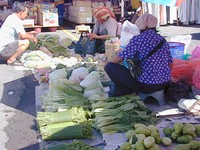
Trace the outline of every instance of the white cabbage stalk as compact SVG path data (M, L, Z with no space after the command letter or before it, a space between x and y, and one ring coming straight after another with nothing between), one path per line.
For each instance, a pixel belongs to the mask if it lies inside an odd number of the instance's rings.
M87 98L91 97L92 95L99 94L97 95L103 96L103 94L104 94L100 88L96 88L96 89L89 90L85 90L83 96Z
M62 78L66 78L67 74L66 69L64 68L56 70L55 70L49 74L49 83L54 82L54 81Z
M94 89L98 87L99 86L100 76L98 72L96 71L92 71L92 72L88 74L85 78L85 79L80 82L80 86L81 86L88 90Z
M70 80L74 81L76 83L80 83L81 80L85 79L85 77L89 74L89 70L87 68L83 67L79 67L79 68L73 70L71 75L69 79Z

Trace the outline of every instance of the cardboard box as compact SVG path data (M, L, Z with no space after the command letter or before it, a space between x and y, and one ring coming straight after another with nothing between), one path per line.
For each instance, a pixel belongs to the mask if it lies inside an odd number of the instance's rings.
M8 6L8 0L0 0L0 6Z
M38 24L43 26L46 27L55 26L59 26L58 23L58 14L56 13L46 13L42 12L38 14Z
M90 26L88 25L77 25L75 28L76 34L80 33L82 31L86 31L91 32Z

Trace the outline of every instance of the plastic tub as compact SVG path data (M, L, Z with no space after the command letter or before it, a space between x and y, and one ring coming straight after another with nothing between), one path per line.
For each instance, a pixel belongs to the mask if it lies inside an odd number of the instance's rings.
M183 59L184 53L185 44L184 43L176 42L168 42L168 43L170 47L170 51L173 58L176 58Z

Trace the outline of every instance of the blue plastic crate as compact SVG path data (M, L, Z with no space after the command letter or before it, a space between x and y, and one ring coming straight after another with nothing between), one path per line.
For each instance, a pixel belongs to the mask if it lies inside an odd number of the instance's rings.
M176 42L168 42L168 43L170 47L170 51L173 58L176 58L183 59L184 53L185 44L184 43Z

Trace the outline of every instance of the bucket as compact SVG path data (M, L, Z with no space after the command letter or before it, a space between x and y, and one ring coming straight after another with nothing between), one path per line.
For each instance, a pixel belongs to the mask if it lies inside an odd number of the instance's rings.
M168 43L170 47L170 51L173 58L176 58L183 59L184 53L185 44L184 43L176 42L168 42Z

